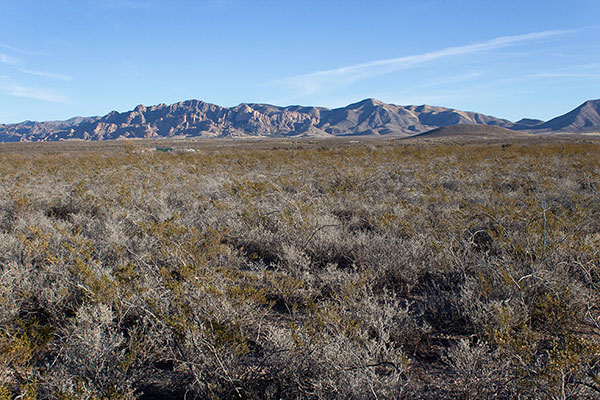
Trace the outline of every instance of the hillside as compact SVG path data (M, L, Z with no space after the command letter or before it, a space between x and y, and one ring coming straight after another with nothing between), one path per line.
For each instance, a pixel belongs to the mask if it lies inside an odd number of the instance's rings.
M500 126L512 126L510 121L481 114L425 105L417 106L400 106L381 102L374 99L367 99L347 106L334 109L297 106L282 107L264 104L243 104L229 108L196 100L189 100L169 105L163 104L147 107L139 104L134 110L121 113L114 111L102 117L78 118L60 123L30 122L8 125L0 125L0 141L48 141L72 139L95 140L152 137L219 137L272 136L331 136L381 134L410 135L430 130L438 127L459 124L484 124Z
M299 105L283 107L265 104L243 103L234 107L225 107L197 100L189 100L169 105L165 104L150 106L138 105L134 110L123 112L113 111L101 117L78 117L63 121L34 122L30 121L14 124L0 125L0 142L78 140L104 140L124 138L221 137L327 137L361 135L384 135L411 136L440 128L457 125L464 127L470 125L506 128L516 131L526 131L532 133L600 131L600 100L590 100L568 113L545 122L536 119L524 118L516 122L478 113L427 105L402 106L384 103L374 99L366 99L347 106L333 109ZM485 136L508 133L489 129L482 131L467 133ZM456 131L442 130L435 135L455 135Z
M535 126L535 130L559 131L566 132L577 132L596 131L600 130L600 99L595 100L589 100L573 110L565 114L552 119L542 124Z
M505 138L529 136L528 134L500 127L487 125L474 125L458 124L460 125L455 125L438 128L412 136L414 138L431 138L454 137L485 138Z

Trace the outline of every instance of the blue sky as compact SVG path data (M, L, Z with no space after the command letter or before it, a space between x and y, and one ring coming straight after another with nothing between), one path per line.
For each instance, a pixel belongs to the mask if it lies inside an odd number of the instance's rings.
M369 97L396 104L429 104L480 112L513 120L528 117L546 120L570 110L586 100L600 98L600 1L426 0L415 1L269 0L120 0L0 0L0 124L32 120L66 119L78 115L88 116L132 109L138 104L148 105L198 99L230 107L246 101L286 105L296 104L338 107Z

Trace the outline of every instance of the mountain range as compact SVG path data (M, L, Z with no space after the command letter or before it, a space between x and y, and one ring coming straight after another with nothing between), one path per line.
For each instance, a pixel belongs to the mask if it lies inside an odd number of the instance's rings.
M572 111L547 121L525 118L515 122L479 113L427 105L405 106L384 103L374 99L367 99L347 106L333 109L309 106L294 106L282 107L265 104L244 103L230 108L195 100L189 100L169 105L161 104L147 107L139 104L134 110L120 113L113 111L104 116L90 117L77 117L64 121L50 121L42 122L26 121L21 123L0 125L0 142L35 141L51 141L75 139L90 140L103 140L124 138L193 137L267 137L271 136L312 137L363 135L392 135L407 137L444 127L458 125L484 125L531 133L580 133L596 131L600 132L600 100L587 101Z

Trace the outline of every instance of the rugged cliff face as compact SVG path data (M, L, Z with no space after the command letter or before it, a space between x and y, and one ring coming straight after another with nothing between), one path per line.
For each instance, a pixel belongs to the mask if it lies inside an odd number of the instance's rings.
M0 141L47 141L73 139L96 140L153 137L235 137L258 136L309 136L384 135L390 134L404 136L409 136L446 126L460 125L486 125L534 132L582 132L600 129L600 100L588 101L569 113L546 122L530 119L523 119L515 123L510 121L483 114L427 105L413 106L400 106L381 102L374 99L367 99L341 108L331 109L319 107L287 106L281 107L264 104L243 104L229 108L196 100L189 100L169 105L163 104L148 107L140 105L131 111L121 113L113 111L103 117L75 118L65 121L36 122L28 121L18 124L0 125Z
M121 138L196 136L206 137L247 136L324 136L378 134L410 135L442 126L458 124L485 124L501 126L511 126L512 122L476 113L459 111L441 107L423 106L400 106L383 103L373 99L368 99L341 108L333 109L297 106L281 107L263 104L243 104L230 108L220 106L196 100L190 100L168 105L162 104L148 107L140 105L131 111L120 113L114 111L102 117L78 118L57 122L27 122L9 125L0 125L0 141L42 141L71 139L102 140Z

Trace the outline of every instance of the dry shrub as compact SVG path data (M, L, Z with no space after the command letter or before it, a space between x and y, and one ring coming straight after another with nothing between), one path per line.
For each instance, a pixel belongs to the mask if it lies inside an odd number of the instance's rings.
M600 229L598 145L567 143L563 157L562 144L466 145L409 146L383 142L349 146L342 142L231 146L203 144L193 153L156 154L143 151L149 144L144 142L87 150L86 144L18 152L3 151L0 160L0 398L97 399L138 398L325 398L531 398L597 398L599 391L600 276L598 252Z

